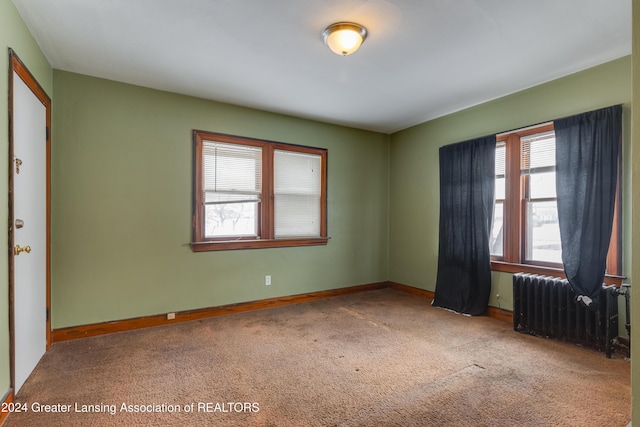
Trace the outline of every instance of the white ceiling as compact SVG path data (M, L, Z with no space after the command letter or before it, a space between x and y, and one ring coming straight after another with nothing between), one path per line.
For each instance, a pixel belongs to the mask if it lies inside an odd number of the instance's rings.
M214 100L385 133L389 133L630 54L631 50L631 0L120 0L12 0L53 68ZM347 19L367 26L370 35L358 52L345 58L334 54L322 43L320 32L329 24Z

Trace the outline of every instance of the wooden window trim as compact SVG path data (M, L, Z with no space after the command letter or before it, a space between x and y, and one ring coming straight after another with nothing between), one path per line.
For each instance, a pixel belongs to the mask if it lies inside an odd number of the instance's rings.
M191 242L192 251L199 252L225 250L246 249L272 248L281 247L315 246L328 244L329 238L323 238L288 239L263 239L228 241L215 241Z
M525 207L525 192L526 178L521 175L520 166L521 138L535 134L554 130L553 122L497 135L497 143L503 142L505 146L506 176L506 199L503 203L504 209L503 223L504 230L503 257L491 256L491 270L513 273L521 272L554 276L559 277L565 277L564 270L561 264L536 261L525 261L525 252L526 248L524 223ZM622 258L621 183L621 162L619 158L618 181L614 211L614 219L607 261L607 273L605 277L605 283L620 286L623 280L621 262Z
M194 166L192 235L191 249L196 252L243 249L250 249L326 245L329 239L327 235L327 153L326 149L303 146L204 131L193 130L193 162ZM262 195L258 215L259 215L257 236L253 237L223 238L204 238L204 204L202 200L203 188L203 179L202 148L205 140L242 145L262 147ZM286 238L274 238L274 220L273 158L275 150L305 153L320 156L321 164L320 235L316 237Z
M512 273L525 273L536 274L554 277L567 278L562 267L554 267L529 264L512 263L496 260L491 260L491 267L492 271ZM604 283L620 287L625 278L624 276L609 274L605 274Z

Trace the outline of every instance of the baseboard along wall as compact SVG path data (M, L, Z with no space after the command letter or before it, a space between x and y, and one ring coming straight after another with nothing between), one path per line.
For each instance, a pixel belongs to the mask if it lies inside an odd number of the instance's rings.
M166 314L161 314L114 321L54 329L51 334L52 342L58 342L156 326L202 319L286 305L295 304L350 294L389 288L398 291L430 300L434 299L434 292L394 282L381 282L336 289L261 300L185 311L175 313L175 318L169 321ZM489 307L486 314L503 321L512 322L513 316L511 312L493 307Z
M394 282L388 282L389 288L433 301L435 295L433 291L426 290ZM504 322L513 323L513 314L511 311L489 306L485 314L489 317L495 318Z
M13 390L11 389L10 388L5 397L0 404L1 405L0 412L0 426L2 426L4 422L10 413L10 405L13 401Z

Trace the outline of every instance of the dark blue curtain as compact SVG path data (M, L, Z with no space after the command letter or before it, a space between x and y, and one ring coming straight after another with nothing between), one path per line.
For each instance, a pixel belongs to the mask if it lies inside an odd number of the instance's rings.
M558 212L562 249L562 259L566 276L577 296L578 300L591 308L596 309L598 305L598 298L605 274L607 254L612 230L621 140L622 118L622 107L618 105L554 121L554 126L556 137L556 177Z
M483 315L487 308L491 290L491 276L489 238L493 214L495 181L495 157L496 137L492 136L441 147L439 152L440 168L440 213L438 269L434 305L462 313L473 315Z

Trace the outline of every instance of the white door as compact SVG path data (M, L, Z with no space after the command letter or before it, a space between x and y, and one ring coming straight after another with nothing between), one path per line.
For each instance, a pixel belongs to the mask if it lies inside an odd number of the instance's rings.
M13 233L14 253L13 310L14 322L13 326L14 348L14 393L18 392L45 352L47 344L47 172L46 127L47 123L46 108L15 71L13 77L13 144L14 158L11 166L13 170Z

